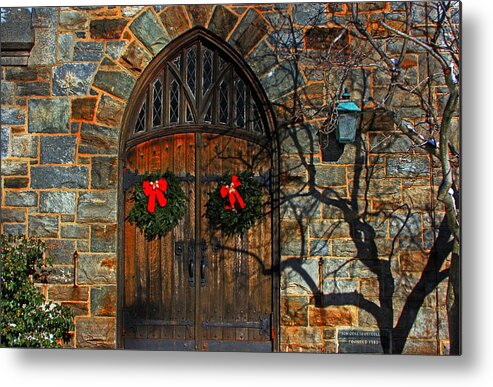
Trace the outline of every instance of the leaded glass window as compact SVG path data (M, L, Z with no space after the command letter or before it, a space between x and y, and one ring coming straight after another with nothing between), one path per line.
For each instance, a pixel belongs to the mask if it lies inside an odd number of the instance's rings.
M154 127L159 126L161 125L162 119L162 105L163 91L162 84L159 78L154 82L153 89L153 125Z
M135 119L134 133L139 133L156 130L163 130L168 127L187 125L222 127L233 130L246 131L265 136L264 130L265 126L263 122L265 118L263 110L259 108L259 101L241 67L229 60L227 55L211 43L200 38L181 49L175 50L168 61L163 62L150 85L145 90L145 94L141 98L141 108Z

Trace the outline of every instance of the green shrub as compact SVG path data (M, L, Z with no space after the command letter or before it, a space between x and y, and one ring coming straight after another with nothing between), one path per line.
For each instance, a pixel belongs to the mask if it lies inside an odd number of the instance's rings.
M30 347L53 348L60 347L63 342L69 339L69 331L73 329L73 314L66 306L46 301L43 295L35 286L35 281L46 281L49 271L50 259L44 256L45 247L42 241L27 238L1 235L1 345L9 347Z

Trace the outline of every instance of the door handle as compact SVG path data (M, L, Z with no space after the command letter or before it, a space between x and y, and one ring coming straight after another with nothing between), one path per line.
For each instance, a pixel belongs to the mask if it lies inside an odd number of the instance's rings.
M200 268L201 284L202 287L206 285L207 281L206 276L206 269L208 264L207 251L207 245L205 241L206 240L202 240L201 245L201 264Z
M189 279L189 283L191 287L194 287L195 283L195 242L196 241L192 240L189 243L189 249L188 247L189 254L188 263Z

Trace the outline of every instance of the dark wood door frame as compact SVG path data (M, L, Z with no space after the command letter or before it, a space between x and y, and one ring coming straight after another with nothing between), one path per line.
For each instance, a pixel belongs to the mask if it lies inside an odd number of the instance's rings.
M117 348L123 349L123 342L122 331L123 327L124 265L124 199L123 180L126 156L129 147L158 136L189 132L197 132L232 135L252 141L269 149L272 159L272 249L273 271L272 279L273 323L274 330L273 341L273 349L276 353L280 347L280 218L280 194L279 190L280 148L276 128L275 117L266 94L257 78L241 56L236 52L224 41L203 28L194 28L173 41L153 59L138 81L130 98L122 120L122 129L120 133L118 165L118 214L117 218L118 226L117 261L117 317L116 330ZM138 104L149 83L161 68L163 63L174 54L179 47L185 46L197 38L207 40L222 50L233 63L241 69L243 75L251 84L262 106L264 123L268 138L261 138L240 130L233 134L221 127L192 125L177 125L137 138L131 135L136 116L139 108Z

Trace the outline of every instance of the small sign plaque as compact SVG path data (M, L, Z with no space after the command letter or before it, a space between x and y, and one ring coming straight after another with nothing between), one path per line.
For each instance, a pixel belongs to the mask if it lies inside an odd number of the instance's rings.
M378 330L339 330L338 333L339 353L383 353L383 349L381 339L381 332ZM389 333L384 333L387 338Z

